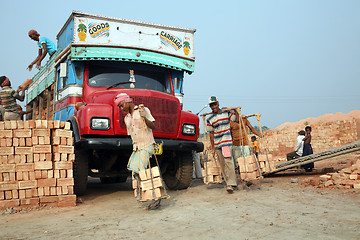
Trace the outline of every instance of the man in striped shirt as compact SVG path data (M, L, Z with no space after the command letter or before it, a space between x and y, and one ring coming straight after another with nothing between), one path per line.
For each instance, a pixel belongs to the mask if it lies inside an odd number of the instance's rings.
M213 152L217 154L222 172L227 186L226 189L228 193L233 193L233 191L237 189L237 185L234 164L231 157L232 138L230 128L230 121L236 121L238 118L238 112L233 113L228 111L222 111L219 107L219 102L216 96L211 96L209 99L209 105L212 110L212 114L208 117L207 122L207 130L210 134L210 141Z
M17 105L16 100L24 101L25 96L25 92L23 89L21 95L17 94L20 90L16 92L16 91L11 88L11 83L9 79L5 76L1 76L0 79L0 87L1 85L0 97L4 107L5 111L3 118L4 121L15 120L21 120L20 113L19 109Z

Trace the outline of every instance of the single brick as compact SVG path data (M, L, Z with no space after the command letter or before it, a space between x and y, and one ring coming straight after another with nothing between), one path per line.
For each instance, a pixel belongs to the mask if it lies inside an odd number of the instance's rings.
M53 123L55 129L61 128L60 127L60 120L54 120Z
M22 205L31 206L37 206L39 204L40 200L39 198L30 198L26 199L21 199L20 202L21 207Z
M35 170L43 170L52 169L53 165L52 167L52 162L50 161L41 161L37 162L34 162L35 166ZM47 177L47 171L45 177L42 178L45 178Z
M71 130L59 129L55 129L53 133L53 136L56 137L67 137L72 138L72 132Z
M54 162L54 169L63 169L67 170L72 169L72 162Z
M31 147L29 146L33 146L32 140L31 136L30 138L25 138L25 142L26 146Z
M27 181L19 181L18 184L18 188L21 189L25 189L36 188L37 186L37 180L29 180Z
M12 199L12 190L7 190L9 191L5 191L5 199L7 200Z
M17 120L17 128L19 129L23 129L24 127L24 121L22 120Z
M51 153L51 145L37 145L33 146L33 152L36 153Z
M15 154L21 155L22 154L32 154L33 152L33 147L15 147Z
M11 130L0 130L0 138L12 138L13 136L13 131Z
M18 190L12 190L12 198L14 199L18 199L19 198L19 194Z
M13 137L17 138L21 138L22 137L27 138L32 137L32 133L31 129L17 129L13 130Z
M57 203L59 201L59 197L57 196L45 196L38 198L40 199L40 203L55 203L53 202Z
M8 181L6 182L0 182L0 191L12 190L19 189L18 185L18 181Z
M19 197L20 199L24 199L26 196L26 191L24 190L19 190Z
M8 200L0 201L0 209L3 209L1 210L5 209L19 206L20 202L20 200L18 199L11 199L13 200Z
M45 187L56 186L56 179L54 178L48 178L46 179L40 179L36 180L38 181L37 185L38 183L38 187Z
M34 167L34 163L22 163L18 164L14 164L16 165L16 170L17 172L24 171L30 172L31 171L33 172L35 168Z
M26 146L26 142L25 138L19 138L19 146L22 147Z
M17 129L17 121L15 120L11 120L10 123L11 129Z
M55 181L57 181L57 186L65 186L74 185L74 179L72 178L59 178Z
M33 145L38 145L38 137L35 136L35 138L33 135L32 140Z
M11 129L11 125L10 121L4 121L5 125L4 129L5 127L5 130L7 130Z
M7 147L4 146L0 147L0 155L10 155L14 154L14 148L12 147Z
M15 164L0 164L0 174L4 172L15 172L16 166Z
M50 135L50 129L39 129L35 128L37 129L32 129L33 136L34 136L41 137L39 136L45 137L45 136L49 137Z

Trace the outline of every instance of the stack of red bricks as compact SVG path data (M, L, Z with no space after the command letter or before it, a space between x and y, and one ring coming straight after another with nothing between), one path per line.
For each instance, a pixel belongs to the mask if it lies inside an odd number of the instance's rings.
M330 173L323 175L320 176L320 183L319 187L335 188L348 189L354 188L356 189L360 189L360 160L358 160L355 164L348 168L343 169L336 173Z
M143 202L148 201L159 199L163 196L162 190L164 186L161 178L159 169L156 165L156 167L152 167L151 169L146 169L142 170L139 172L140 182L133 177L132 181L132 185L134 190L134 195L138 200Z
M0 209L15 207L51 206L64 207L76 205L76 197L73 190L74 181L73 176L72 163L75 159L72 134L69 123L57 121L37 120L30 120L28 121L8 121L0 122Z

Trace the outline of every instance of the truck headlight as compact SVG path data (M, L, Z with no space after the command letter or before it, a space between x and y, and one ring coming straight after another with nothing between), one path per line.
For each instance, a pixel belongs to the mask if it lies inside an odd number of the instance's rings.
M195 124L185 123L182 126L182 134L184 135L188 135L192 136L196 135L196 126Z
M93 117L92 117L90 121L91 122L90 125L91 129L96 130L109 130L110 128L110 120L109 118Z

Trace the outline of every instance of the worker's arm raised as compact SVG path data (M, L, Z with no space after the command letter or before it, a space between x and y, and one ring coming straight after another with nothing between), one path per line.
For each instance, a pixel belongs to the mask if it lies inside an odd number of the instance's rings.
M16 95L15 94L14 98L20 101L24 101L25 97L25 93L24 89L21 93L21 94L20 96L17 92Z
M252 132L256 135L260 137L264 137L249 123L251 122L247 121L246 124L249 128L251 131Z
M42 43L42 52L38 61L37 62L37 67L39 70L41 66L41 62L45 57L47 53L48 52L47 47L45 43Z

